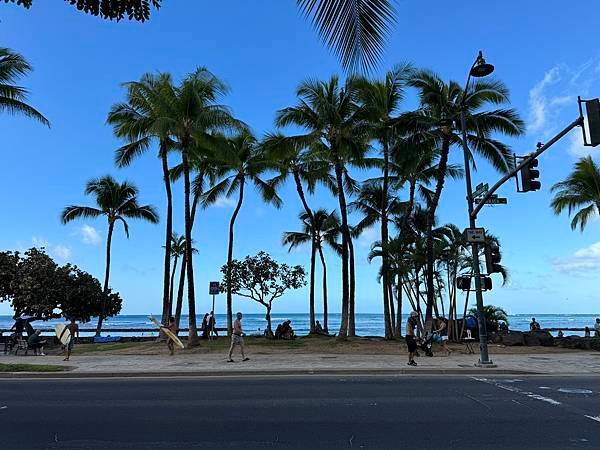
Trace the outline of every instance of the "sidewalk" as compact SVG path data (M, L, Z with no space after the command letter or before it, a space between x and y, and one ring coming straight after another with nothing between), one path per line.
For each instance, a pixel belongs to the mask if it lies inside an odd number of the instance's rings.
M36 376L58 377L63 376L171 376L183 375L196 376L249 375L326 374L475 374L526 374L585 375L600 374L600 352L588 352L576 351L571 353L525 354L504 354L490 355L497 368L475 368L479 355L454 354L450 357L440 356L417 358L418 367L406 366L406 355L324 354L290 354L259 352L249 354L251 360L241 363L238 355L236 363L227 363L225 354L191 354L179 353L172 357L164 355L89 355L73 356L69 362L63 362L60 356L30 357L0 356L0 363L11 364L47 364L67 366L72 369L67 372L47 374L36 374ZM15 376L6 372L0 376ZM27 376L23 372L18 376Z

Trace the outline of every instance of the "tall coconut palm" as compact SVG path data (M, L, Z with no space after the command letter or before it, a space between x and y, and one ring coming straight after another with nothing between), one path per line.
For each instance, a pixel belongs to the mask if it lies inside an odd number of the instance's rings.
M600 215L600 168L593 160L590 155L581 159L576 163L572 172L565 180L555 184L551 189L555 194L551 203L551 207L557 215L567 210L570 217L573 212L577 211L573 216L571 223L571 227L574 231L579 225L580 231L584 230L589 220L594 217Z
M252 134L246 130L229 139L225 140L222 146L215 155L215 163L223 173L228 173L225 177L202 195L202 202L205 207L211 205L223 196L230 198L237 192L238 196L237 203L230 220L227 260L227 266L229 271L233 260L234 236L235 223L243 203L246 183L252 183L265 202L271 203L278 208L283 204L272 185L261 178L264 173L271 168L270 162ZM227 319L228 333L232 334L232 293L231 286L227 285Z
M304 185L305 184L309 193L314 193L317 183L322 182L334 190L335 184L330 178L328 162L316 160L301 138L276 133L267 135L261 144L267 153L267 157L275 170L280 173L268 182L276 189L291 176L294 182L295 187L307 218L311 225L310 232L314 231L317 227L313 213L307 202ZM315 318L314 314L315 296L315 288L314 283L310 283L309 292L309 315L310 333L315 333Z
M390 189L390 153L394 143L397 139L397 127L399 108L400 104L404 97L406 83L410 76L413 69L410 65L399 65L387 73L384 80L361 80L359 92L361 101L366 111L371 127L372 136L378 143L382 156L382 186L381 205L377 208L380 212L380 229L383 254L382 255L382 281L384 313L384 325L386 338L391 338L393 334L390 313L392 305L389 296L390 285L388 281L388 272L385 268L387 264L386 246L389 236L388 204Z
M323 209L312 211L310 216L303 210L298 217L302 225L302 231L294 232L284 232L282 239L282 244L290 247L289 251L303 244L311 243L310 279L311 289L314 293L315 277L316 253L318 252L322 266L323 274L322 280L323 298L323 327L326 333L328 330L327 269L323 251L324 244L328 245L337 252L339 246L337 242L339 234L339 217L335 211L330 213ZM314 320L314 303L309 306Z
M18 79L32 71L32 68L23 56L7 48L0 47L0 111L13 115L22 115L26 117L31 118L49 127L50 123L38 110L26 103L27 101L28 91L24 88L14 84Z
M436 212L447 175L448 159L452 148L462 149L462 136L460 116L461 110L466 116L467 146L490 162L498 171L506 172L510 167L511 155L510 146L492 137L497 133L511 137L522 135L525 129L524 123L514 109L487 109L491 106L501 105L509 102L509 93L505 85L499 81L478 79L470 84L465 92L454 80L446 83L437 75L428 71L418 71L411 77L409 84L418 89L420 98L420 109L410 116L417 134L424 134L436 140L440 152L436 185L429 205L426 242L427 270L427 295L426 320L429 325L432 319L432 310L435 298L434 285L434 239L432 231Z
M396 216L402 214L404 209L403 203L391 195L385 183L379 184L366 183L361 189L356 200L349 204L349 209L360 213L361 217L359 222L355 227L355 232L360 233L366 229L382 223L383 221L387 221L388 215ZM384 304L384 335L386 339L393 339L393 323L395 319L391 310L394 305L390 305L388 276L389 272L387 269L388 262L385 252L387 250L388 234L388 225L386 224L381 230L382 268L381 273L384 286L383 292Z
M309 80L302 83L297 90L299 101L297 105L278 111L276 118L277 125L281 127L293 125L302 127L306 132L303 136L304 140L321 160L328 162L335 176L336 190L340 209L342 244L341 248L342 260L342 319L338 335L342 340L347 336L350 288L349 283L349 246L350 234L345 187L348 181L346 167L348 161L358 161L368 147L368 125L364 117L364 112L358 103L358 90L354 79L348 79L343 86L335 75L327 82Z
M158 223L159 217L154 207L150 205L138 205L138 190L136 186L127 182L120 183L108 175L91 180L86 184L85 194L94 196L96 207L71 205L62 210L61 219L64 224L76 219L96 218L102 216L106 217L108 224L106 247L106 267L103 287L104 293L108 292L111 260L111 247L114 228L117 222L121 222L127 237L129 237L129 227L126 219L140 219L152 223ZM96 336L100 335L104 318L104 311L105 305L103 304L96 331Z
M172 316L172 312L174 296L174 282L175 274L177 269L178 261L184 256L185 252L185 237L173 232L171 236L171 242L170 249L171 257L173 260L173 265L172 270L170 275L168 307L168 317Z
M192 188L191 179L190 153L196 148L203 145L203 141L212 140L214 132L240 125L233 117L228 108L216 102L229 91L227 86L213 74L205 68L199 68L194 72L187 76L180 85L174 88L173 95L169 96L169 101L161 110L160 121L176 143L175 147L181 152L184 183L184 211L185 237L187 242L192 242L191 192ZM186 246L186 256L187 293L189 312L189 329L188 346L195 346L199 342L197 329L193 261L191 246Z
M168 152L174 146L169 134L169 130L161 119L163 110L173 96L174 90L171 76L165 73L153 74L143 74L140 81L125 83L126 93L126 101L113 105L108 115L107 122L113 126L114 135L128 141L115 152L115 164L119 167L129 166L135 159L145 153L155 140L158 144L158 157L161 163L163 180L167 202L164 255L162 324L168 322L169 310L172 306L172 295L173 290L170 263L173 256L171 246L173 242L172 238L173 208L172 192L169 171Z

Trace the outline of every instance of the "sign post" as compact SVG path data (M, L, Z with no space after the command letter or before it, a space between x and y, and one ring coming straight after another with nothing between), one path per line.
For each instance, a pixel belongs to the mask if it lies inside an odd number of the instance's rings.
M220 283L217 281L213 281L209 282L209 295L212 295L213 300L212 303L212 310L214 313L215 303L215 296L219 294L220 292Z

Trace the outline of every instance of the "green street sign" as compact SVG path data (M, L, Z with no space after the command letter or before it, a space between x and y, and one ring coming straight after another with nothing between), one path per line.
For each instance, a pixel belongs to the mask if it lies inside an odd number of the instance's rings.
M473 197L478 197L480 196L489 190L489 185L486 183L481 183L477 185L474 192L473 193Z

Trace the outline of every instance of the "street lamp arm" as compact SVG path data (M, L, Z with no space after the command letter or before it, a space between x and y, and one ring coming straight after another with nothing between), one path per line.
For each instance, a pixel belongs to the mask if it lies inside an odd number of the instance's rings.
M580 115L577 119L570 124L536 151L524 159L512 170L500 179L496 184L491 187L481 199L478 204L471 213L471 218L476 219L479 212L485 204L485 203L504 183L514 176L532 160L536 158L547 150L551 146L561 139L573 129L578 126L583 126L584 122L583 115Z

